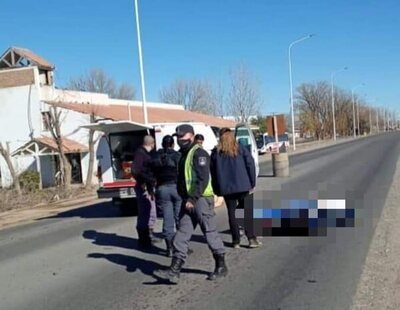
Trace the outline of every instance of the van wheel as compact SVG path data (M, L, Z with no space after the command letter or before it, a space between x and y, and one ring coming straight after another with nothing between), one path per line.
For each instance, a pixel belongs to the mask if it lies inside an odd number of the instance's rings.
M119 208L121 216L136 216L137 214L137 202L136 198L126 198L128 199L113 198L113 205L118 208Z

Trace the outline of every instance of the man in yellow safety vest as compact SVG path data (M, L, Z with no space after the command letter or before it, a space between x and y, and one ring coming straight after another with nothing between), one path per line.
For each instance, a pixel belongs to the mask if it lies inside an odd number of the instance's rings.
M212 251L215 262L215 271L208 276L208 280L214 280L218 278L226 276L228 271L225 262L225 251L223 242L217 230L214 208L214 193L211 185L210 168L210 158L208 153L198 144L194 142L194 130L191 125L185 124L177 127L174 136L178 138L178 143L182 156L179 163L177 188L179 193L183 200L180 217L179 227L173 240L173 255L171 266L166 270L158 270L154 272L155 276L173 283L177 283L179 279L181 269L187 257L189 243L197 224L199 224L209 246Z

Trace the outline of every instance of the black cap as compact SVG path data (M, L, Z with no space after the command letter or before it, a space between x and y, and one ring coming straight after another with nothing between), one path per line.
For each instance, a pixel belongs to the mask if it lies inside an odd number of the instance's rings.
M176 128L176 133L172 136L177 136L178 138L182 137L188 133L190 133L194 135L194 130L192 126L187 124L184 124L177 127Z

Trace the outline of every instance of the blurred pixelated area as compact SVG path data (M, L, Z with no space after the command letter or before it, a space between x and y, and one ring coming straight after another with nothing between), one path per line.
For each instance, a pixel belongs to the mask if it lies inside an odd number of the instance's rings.
M246 200L244 209L236 209L236 216L239 222L246 230L253 231L258 236L327 236L328 228L334 228L355 227L355 208L352 207L353 203L347 203L346 199L277 199L276 197L272 199L265 199L265 194L262 201L254 198L254 195L250 195Z

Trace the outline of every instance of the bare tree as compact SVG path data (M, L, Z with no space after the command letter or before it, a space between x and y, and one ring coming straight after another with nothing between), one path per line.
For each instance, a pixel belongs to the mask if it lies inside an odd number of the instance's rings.
M61 132L61 125L62 121L61 117L63 112L55 106L51 106L49 110L49 117L46 119L49 130L57 146L58 151L60 160L60 170L62 173L62 184L64 189L67 194L70 192L71 180L71 165L66 155L64 150L63 139Z
M80 76L80 77L71 79L68 85L68 88L76 90L104 93L108 94L112 98L128 100L133 100L135 97L135 90L131 85L124 83L119 86L114 81L106 72L101 69L92 69L87 73ZM95 158L94 154L95 144L97 143L99 136L96 139L94 130L89 130L88 139L89 160L87 174L86 187L90 187L92 183L92 178L94 170L94 162ZM94 123L96 120L95 114L90 114L90 123Z
M223 117L225 115L226 105L226 98L224 89L221 83L219 81L214 89L214 107L215 105L214 114L217 116Z
M330 133L332 121L331 119L330 96L330 86L325 82L319 82L314 84L303 84L299 86L297 90L298 94L296 97L296 105L300 112L299 116L301 124L301 128L303 132L310 132L318 139L323 139Z
M161 101L167 103L183 105L186 110L195 111L210 114L216 114L217 110L218 102L217 94L209 81L205 80L195 80L177 79L169 86L162 89L159 95Z
M122 84L116 88L114 95L115 98L129 100L133 100L135 97L135 92L134 88L130 85L126 83L124 83Z
M95 139L95 131L91 129L89 129L88 143L89 159L87 174L86 182L85 186L86 188L90 188L92 184L93 174L94 170L95 150L95 145L97 141L97 139ZM94 116L93 112L90 116L90 123L94 123L96 120L95 114Z
M0 154L4 159L10 172L13 182L13 186L19 196L22 194L19 179L19 177L14 167L11 157L9 143L5 143L5 145L3 145L0 141Z
M335 115L337 132L342 136L352 135L353 122L352 107L352 97L348 92L338 88L335 88Z
M134 89L130 84L124 83L119 86L114 81L104 70L95 68L84 74L76 78L71 78L67 86L70 89L83 91L103 93L108 94L112 98L129 100L133 100L136 94Z
M241 65L235 69L231 71L231 84L227 102L229 111L238 121L243 122L248 122L250 116L254 115L257 111L260 103L259 87L253 75L244 65Z

